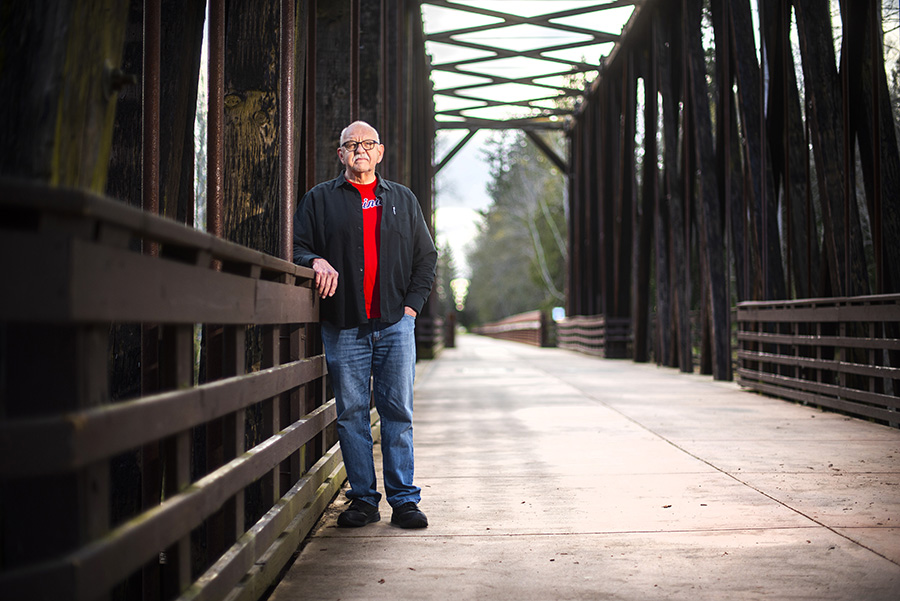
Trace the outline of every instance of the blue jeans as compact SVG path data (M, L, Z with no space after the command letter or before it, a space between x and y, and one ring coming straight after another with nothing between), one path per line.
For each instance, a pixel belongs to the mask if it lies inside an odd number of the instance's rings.
M339 329L323 320L321 329L327 364L336 399L338 436L351 490L347 493L347 497L378 505L382 495L377 489L373 455L373 443L369 418L370 398L370 374L374 380L374 403L380 417L384 484L387 500L393 508L410 501L419 503L421 489L413 484L414 465L413 450L413 391L416 355L415 338L415 317L405 316L398 322L391 325L375 321L353 328Z

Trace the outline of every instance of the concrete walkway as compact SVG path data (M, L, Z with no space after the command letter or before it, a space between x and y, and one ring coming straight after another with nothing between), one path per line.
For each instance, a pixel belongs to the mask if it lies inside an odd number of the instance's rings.
M422 507L432 524L423 531L406 531L390 526L390 507L382 501L382 521L358 530L336 529L334 520L346 501L340 494L271 598L275 600L631 600L672 599L697 600L784 599L894 601L900 600L900 430L757 395L732 384L629 361L603 360L559 349L541 349L472 336L458 336L456 349L445 349L436 361L423 362L417 384L415 437L417 482L423 489Z

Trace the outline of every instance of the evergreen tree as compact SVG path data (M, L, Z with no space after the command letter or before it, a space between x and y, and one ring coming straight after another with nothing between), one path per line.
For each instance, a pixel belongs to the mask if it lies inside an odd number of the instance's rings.
M512 133L506 132L492 140L493 151L489 160L492 180L488 187L493 204L485 210L469 261L472 273L464 319L467 324L479 324L493 321L522 312L537 309L547 310L564 302L566 250L565 201L565 178L539 150L520 132ZM559 149L563 140L561 134L551 142Z

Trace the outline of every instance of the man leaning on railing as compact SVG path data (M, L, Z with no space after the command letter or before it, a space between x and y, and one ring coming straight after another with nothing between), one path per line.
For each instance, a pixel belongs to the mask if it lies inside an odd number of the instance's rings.
M413 387L415 371L415 320L430 293L435 274L437 254L418 201L409 188L381 178L374 169L385 153L376 130L366 122L356 121L343 130L337 152L345 171L339 177L309 189L296 208L294 231L294 263L313 268L321 302L322 338L337 405L337 430L348 477L350 506L338 518L339 527L361 527L381 519L378 507L381 497L376 484L369 412L370 374L374 379L374 401L381 420L384 484L387 499L393 510L392 523L404 528L424 528L429 522L419 507L421 489L413 484Z

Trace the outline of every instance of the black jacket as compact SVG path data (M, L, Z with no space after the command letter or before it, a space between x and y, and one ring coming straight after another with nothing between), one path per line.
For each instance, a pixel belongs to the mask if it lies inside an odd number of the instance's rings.
M307 192L299 203L294 215L293 258L295 264L309 267L315 258L324 258L339 272L337 293L321 302L320 318L340 328L355 327L367 321L363 288L364 254L362 232L363 217L360 195L342 174L335 179L318 184ZM437 253L418 201L413 193L403 185L382 179L379 175L375 193L383 202L379 264L381 320L390 323L400 321L406 305L420 313L430 292L435 276Z

